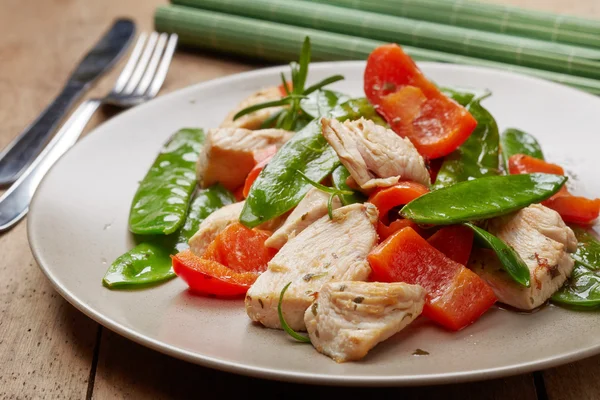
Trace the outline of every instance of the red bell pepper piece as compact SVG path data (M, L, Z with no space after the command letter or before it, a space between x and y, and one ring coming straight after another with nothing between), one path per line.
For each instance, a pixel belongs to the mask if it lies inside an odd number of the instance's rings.
M422 314L449 330L459 330L474 322L498 300L492 290L480 277L462 265L452 260L436 249L420 236L412 228L408 227L399 231L378 246L369 254L368 259L372 269L372 280L384 282L404 282L412 284L419 284L427 290L426 302Z
M402 181L395 185L390 187L379 189L370 196L368 201L376 206L379 212L379 220L377 230L380 240L384 240L395 232L408 226L410 226L421 234L420 228L414 222L404 219L399 219L389 222L389 212L395 208L406 204L429 191L427 187L419 183L408 181Z
M244 184L242 193L244 198L247 198L249 192L252 185L266 165L272 160L277 150L276 146L269 146L264 150L260 153L255 153L255 159L257 163L250 172L247 176Z
M378 47L369 56L364 75L364 91L370 102L376 106L377 110L400 136L409 138L421 154L428 158L438 158L449 154L461 145L469 136L477 125L475 118L463 107L439 91L437 87L424 76L410 57L396 43Z
M584 197L572 195L564 185L560 191L549 199L542 202L542 204L558 212L565 222L569 222L586 225L591 223L598 218L600 211L600 199L589 199ZM562 167L527 155L517 154L510 157L508 162L509 174L546 173L564 175L564 171Z
M428 243L452 260L460 264L465 265L468 263L472 248L474 236L472 229L461 225L454 225L443 227L427 239Z
M223 296L232 296L243 295L263 271L267 269L267 264L275 254L276 250L265 246L264 242L270 236L270 232L248 228L239 223L235 223L230 225L217 236L201 257L194 254L188 249L172 257L174 272L186 281L191 290L196 293Z

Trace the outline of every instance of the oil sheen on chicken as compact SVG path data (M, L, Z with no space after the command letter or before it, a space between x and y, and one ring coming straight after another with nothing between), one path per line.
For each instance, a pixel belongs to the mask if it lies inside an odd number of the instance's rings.
M510 278L502 268L498 259L494 253L486 249L474 249L469 265L472 270L490 284L500 302L525 310L531 310L541 305L561 287L572 272L574 263L569 253L576 251L577 241L572 230L565 224L557 212L541 205L535 204L512 214L492 219L488 223L488 230L514 248L527 265L530 271L531 284L529 288L520 285Z
M322 285L328 282L345 281L363 281L367 279L371 270L366 258L377 242L375 226L378 216L377 210L371 203L346 205L333 211L333 220L327 215L322 217L286 243L269 263L267 269L248 290L245 302L247 314L252 320L271 328L281 328L278 316L278 302L280 294L285 285L292 282L282 302L282 309L285 320L294 330L305 330L304 319L304 312L311 304Z
M221 128L208 130L203 147L199 155L196 168L198 180L201 187L205 188L219 182L225 187L232 191L244 184L245 179L256 163L255 154L271 146L280 147L292 136L293 132L277 129L251 130L236 128Z
M304 318L307 330L313 346L320 352L330 357L337 362L342 362L362 359L376 345L392 336L401 330L421 314L425 299L426 292L421 286L404 283L389 283L344 281L327 283L322 286L316 299L306 311Z
M322 133L339 157L342 163L350 172L351 176L361 189L368 191L377 187L385 187L395 185L400 179L418 182L426 186L430 186L430 176L423 159L409 139L401 137L391 130L376 124L370 120L362 119L341 123L335 119L321 118Z

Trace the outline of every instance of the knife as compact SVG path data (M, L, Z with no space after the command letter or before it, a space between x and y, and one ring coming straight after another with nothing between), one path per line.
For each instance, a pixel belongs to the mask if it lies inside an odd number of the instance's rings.
M32 162L42 149L60 121L74 103L90 86L94 81L114 64L124 52L135 33L135 25L133 21L128 19L118 19L109 30L83 59L73 72L60 94L53 101L38 117L32 124L28 127L0 153L0 186L7 185L15 181Z

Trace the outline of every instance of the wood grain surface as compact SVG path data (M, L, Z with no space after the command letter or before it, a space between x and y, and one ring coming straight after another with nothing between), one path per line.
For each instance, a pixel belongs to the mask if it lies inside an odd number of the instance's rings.
M0 236L0 398L37 399L74 398L114 399L226 398L264 392L268 397L311 398L365 398L373 395L400 396L404 399L438 398L457 399L600 399L600 356L542 372L483 382L419 388L346 389L272 382L229 374L189 364L149 350L103 328L73 308L54 291L34 261L28 246L25 220L13 230ZM152 29L152 13L161 0L1 0L0 8L0 148L4 146L35 118L60 90L65 80L78 61L117 16L134 18L139 31ZM246 60L217 58L212 55L177 51L162 93L221 76L261 67L261 64ZM545 10L600 18L600 0L497 0L504 3ZM122 63L100 80L89 96L102 94L111 87ZM88 126L87 132L113 114L101 110Z

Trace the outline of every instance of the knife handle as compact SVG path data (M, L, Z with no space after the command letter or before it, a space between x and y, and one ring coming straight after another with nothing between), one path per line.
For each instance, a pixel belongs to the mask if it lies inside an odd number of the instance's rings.
M21 220L27 213L31 200L41 180L58 159L74 145L94 113L101 104L100 100L87 100L79 106L44 149L33 161L20 177L0 198L0 232L8 230Z
M39 116L33 123L29 126L3 150L0 153L0 186L8 185L16 180L26 168L31 164L35 157L42 149L59 122L82 93L86 85L78 82L70 82L64 87L62 91L54 100Z

